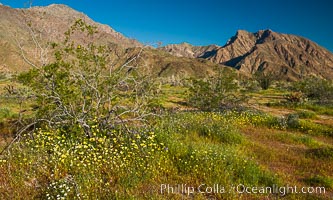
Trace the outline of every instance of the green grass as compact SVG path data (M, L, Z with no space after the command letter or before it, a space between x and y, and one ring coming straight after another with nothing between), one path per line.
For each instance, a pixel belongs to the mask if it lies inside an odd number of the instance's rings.
M159 98L162 105L163 106L166 108L172 108L186 106L185 104L186 104L185 100L187 96L187 90L185 87L177 86L163 85L161 88L161 94Z
M150 126L143 129L136 126L104 131L94 127L92 138L75 133L64 132L61 128L55 130L42 127L32 136L22 137L20 143L14 143L10 152L0 156L0 199L56 199L57 195L71 199L207 199L208 197L218 199L236 199L240 196L234 193L196 194L192 196L178 193L172 194L160 193L160 184L185 184L196 187L203 183L209 186L216 184L225 186L228 192L232 186L240 184L251 186L293 185L302 186L323 186L332 193L333 155L330 126L316 123L312 119L319 120L317 111L300 110L289 116L277 116L249 109L244 111L208 112L189 111L185 112L163 112L163 116L149 119ZM183 102L186 98L186 88L178 86L162 86L160 102L167 108L181 107L188 108ZM18 110L17 103L2 98L4 108L0 108L0 117L5 120L15 116ZM324 199L327 197L316 194L309 195L291 194L282 199ZM243 194L244 199L276 198L276 195ZM285 92L272 89L255 94L261 96L281 95ZM28 108L33 102L27 102Z
M7 108L0 108L0 120L3 119L7 118L11 118L15 116L15 114L11 112L11 110Z
M312 111L304 110L299 110L295 113L300 117L298 118L307 119L317 119L318 117L316 113Z
M11 153L2 160L0 167L1 174L0 178L7 183L16 187L6 189L13 193L19 185L23 185L28 181L37 181L40 186L38 190L26 185L22 187L22 197L28 193L34 197L53 197L57 195L72 198L80 194L82 198L115 198L124 199L130 197L139 199L144 197L134 189L142 186L148 182L155 183L151 187L162 184L162 180L174 183L185 181L189 184L196 185L202 182L211 185L218 183L227 187L233 184L260 185L271 185L280 183L277 177L259 165L241 148L241 144L246 141L243 137L224 115L216 113L182 113L172 115L160 120L155 128L148 132L136 131L138 135L132 135L125 132L114 132L110 136L95 129L93 138L80 137L76 139L60 130L39 130L34 140L28 138L18 146L14 146ZM216 198L222 198L223 194L216 194ZM205 128L201 129L202 123L206 123ZM228 194L227 197L233 198L233 194ZM80 190L75 190L75 186L79 186ZM9 172L15 168L15 173Z
M330 126L325 125L312 122L313 121L305 120L299 120L299 122L297 125L296 130L298 130L311 135L321 135L328 136L332 137L333 135L333 128Z
M314 176L304 179L304 182L311 186L319 186L324 187L329 189L333 189L333 179L329 177L325 177L317 175L318 176Z
M296 107L306 109L313 111L318 114L325 115L333 116L333 106L328 105L324 105L308 104L303 104L305 105L300 105Z
M321 146L321 143L317 141L317 140L310 136L306 135L299 134L287 132L288 133L283 132L281 133L272 135L271 138L275 141L277 141L289 144L295 145L302 144L310 148L317 147Z
M333 160L333 147L329 147L329 146L327 147L323 147L311 149L309 149L308 154L309 156L320 159L329 160Z
M302 110L308 113L301 113L301 115L305 114L305 117L310 115L310 117L316 117L313 115L324 115L333 116L333 106L329 105L322 105L316 104L312 102L302 103L303 104L295 103L277 102L271 102L266 105L273 107L285 108L298 110Z

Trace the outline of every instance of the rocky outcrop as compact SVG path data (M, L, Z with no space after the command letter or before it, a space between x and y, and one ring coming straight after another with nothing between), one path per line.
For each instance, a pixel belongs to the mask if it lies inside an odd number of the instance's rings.
M65 36L64 33L74 24L76 20L81 19L88 24L97 27L97 33L92 37L87 37L83 34L74 35L74 40L81 44L86 44L92 42L99 44L118 46L122 48L138 47L143 45L135 40L126 37L112 29L111 27L95 22L84 14L64 5L53 4L45 7L34 7L27 9L14 9L7 6L0 5L0 65L7 65L11 72L20 71L30 68L29 66L22 57L23 52L30 61L38 61L41 53L41 50L38 45L46 49L47 44L51 42L59 43L64 41ZM51 57L51 52L48 51L48 57Z
M293 35L277 33L270 30L262 30L255 33L251 33L240 29L225 45L221 47L215 46L206 51L205 49L212 46L202 47L198 47L187 45L192 48L184 48L184 44L176 45L170 45L163 48L166 51L179 56L202 58L209 60L214 63L226 65L237 69L246 74L252 74L259 70L260 71L269 71L284 79L293 80L297 80L306 76L313 75L328 79L333 79L333 54L324 48L305 38ZM201 49L200 54L195 54L192 49Z
M45 7L34 7L27 9L23 9L24 12L29 19L31 24L35 26L37 30L43 30L47 31L52 38L61 38L64 36L64 32L78 19L81 19L87 23L97 28L97 32L92 39L94 42L103 43L107 42L116 44L128 48L126 47L143 46L139 42L133 39L130 39L124 36L120 33L113 30L110 26L98 23L89 18L88 16L83 13L77 11L65 5L59 4L52 4Z
M207 46L196 46L186 43L169 45L155 49L145 51L145 60L141 63L151 66L153 73L159 76L168 76L174 74L185 74L189 76L200 76L212 73L216 67L227 66L237 69L243 74L252 74L258 71L271 72L284 79L297 80L309 75L313 75L329 79L333 79L333 54L324 48L305 38L293 35L277 33L270 30L264 30L252 33L240 29L224 46L211 45ZM130 39L112 29L111 27L95 22L84 14L64 5L53 4L45 7L34 7L27 9L14 9L0 4L0 65L12 72L25 70L30 67L24 60L22 55L26 55L32 61L38 61L42 53L48 53L48 57L52 58L52 52L41 52L40 43L43 48L51 42L61 43L65 38L64 34L77 19L83 19L87 24L97 27L97 33L92 37L88 37L84 34L73 35L75 41L81 44L92 43L110 46L110 54L114 54L118 58L126 59L130 51L135 51L136 47L144 46L136 40Z
M219 48L220 47L216 45L202 46L194 46L188 43L183 43L179 44L172 44L168 45L158 48L159 49L167 52L175 56L180 57L196 58L205 57L205 54L207 54L210 52L212 52Z

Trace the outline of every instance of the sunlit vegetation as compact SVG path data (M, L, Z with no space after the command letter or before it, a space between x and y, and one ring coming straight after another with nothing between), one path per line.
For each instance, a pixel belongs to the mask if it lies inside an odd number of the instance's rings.
M296 83L276 83L262 86L260 80L239 79L238 75L229 69L218 70L214 76L204 78L183 80L182 84L176 84L146 75L141 67L129 66L125 63L109 66L106 48L93 45L83 46L70 41L71 31L68 31L65 44L54 45L56 62L1 81L0 136L0 199L208 199L327 199L332 195L333 181L333 126L331 96L332 82L319 79L311 79ZM241 184L250 187L294 186L301 187L325 187L325 194L314 193L310 194L242 194L234 192L234 187ZM210 192L190 194L185 191L171 192L161 192L161 184L177 185L182 184L195 187L205 184L210 187L217 183L228 192ZM72 28L90 36L94 34L94 28L79 20Z

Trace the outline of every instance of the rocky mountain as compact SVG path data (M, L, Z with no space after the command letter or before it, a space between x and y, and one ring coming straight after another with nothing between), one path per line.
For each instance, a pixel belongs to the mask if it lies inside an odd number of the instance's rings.
M138 52L142 50L143 45L135 40L127 38L114 30L109 26L97 23L84 14L64 5L53 4L45 7L34 7L27 9L15 9L5 6L0 5L0 72L11 73L26 70L31 67L24 58L25 57L39 66L42 54L47 60L52 59L52 51L48 47L48 43L52 42L61 43L65 38L64 33L74 24L77 19L81 19L90 25L97 27L97 33L92 37L86 37L86 35L74 35L74 41L80 44L86 44L93 41L96 44L107 45L110 50L110 57L118 63L125 63L129 60L138 55ZM144 48L138 59L136 59L134 64L142 66L147 66L149 73L155 76L172 77L175 79L182 77L197 76L205 76L213 73L218 65L206 60L183 57L177 57L157 49L151 48ZM207 51L208 47L200 51Z
M297 80L305 76L312 75L318 76L329 79L333 79L333 54L324 48L305 38L293 35L277 33L270 30L264 30L253 33L248 32L240 29L224 46L220 47L216 46L196 47L182 44L176 45L169 45L161 49L179 57L180 56L202 58L209 60L215 63L226 65L237 69L247 74L252 74L258 71L269 71L285 79L292 80ZM196 54L197 49L203 50Z
M98 44L116 45L122 48L137 47L143 45L135 40L126 37L112 29L111 27L95 22L87 16L65 5L53 4L45 7L34 7L27 9L14 9L6 6L0 5L0 65L2 68L6 68L12 71L20 71L27 68L28 66L22 58L22 52L33 61L39 59L41 53L48 53L46 52L39 52L46 48L47 42L54 42L58 43L63 41L65 37L64 33L74 24L77 19L81 19L88 24L97 27L97 32L93 38L78 36L74 40L80 43L94 42Z
M217 68L227 66L237 69L243 74L252 74L258 71L270 72L289 80L296 80L311 74L329 79L333 79L333 54L310 40L298 36L278 33L268 30L259 31L255 33L240 30L223 46L212 45L206 46L196 46L186 43L170 45L158 48L145 48L137 64L149 66L150 73L156 76L203 76L213 73ZM34 7L27 9L14 9L0 4L0 72L19 72L30 68L27 59L38 64L43 56L48 62L52 57L52 51L47 46L52 42L61 43L65 37L64 32L68 30L77 19L81 19L88 24L97 27L97 32L92 38L85 35L74 35L74 40L82 45L92 42L109 46L110 54L125 62L133 57L143 45L136 40L130 39L112 29L111 27L95 22L84 14L64 5L53 4L45 7Z
M212 51L220 47L216 45L202 46L194 46L188 43L184 43L186 42L179 44L172 44L168 45L158 48L159 49L167 52L175 56L180 57L197 58L204 57L205 53L208 52Z

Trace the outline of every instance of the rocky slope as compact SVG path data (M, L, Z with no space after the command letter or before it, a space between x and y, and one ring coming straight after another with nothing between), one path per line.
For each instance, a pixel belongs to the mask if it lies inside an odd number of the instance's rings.
M54 4L46 7L34 7L27 9L14 9L0 5L0 72L10 73L23 71L32 67L24 60L23 55L28 59L37 65L41 65L41 54L44 54L48 62L52 59L52 52L47 43L52 42L61 43L65 38L64 34L77 19L82 19L87 23L97 27L97 33L92 37L88 37L84 34L74 35L74 41L80 44L86 44L92 42L109 46L111 60L119 65L128 61L137 56L143 45L135 40L129 39L114 30L109 26L97 23L84 14L74 10L67 6L63 5ZM148 73L154 76L171 77L178 79L191 76L205 76L213 73L217 66L217 64L204 60L190 58L182 57L182 58L171 55L163 51L150 48L144 48L138 59L133 64L143 66L147 66ZM201 52L209 51L209 48L203 48ZM201 54L196 51L195 58Z
M11 71L20 71L29 67L26 62L23 62L21 48L28 59L33 61L40 60L40 54L49 52L40 52L44 49L47 50L46 46L48 42L54 42L58 43L63 41L65 36L64 34L77 19L82 19L88 24L97 27L97 33L92 37L88 37L76 36L75 41L82 43L94 42L98 44L115 45L124 48L143 46L142 44L135 40L126 37L112 29L111 27L95 22L84 14L74 10L70 7L63 5L54 4L44 7L34 7L27 9L14 9L0 4L0 66ZM42 47L41 49L38 45Z
M196 46L186 43L165 46L157 49L146 48L138 64L149 66L152 74L159 76L204 76L212 73L218 67L229 66L239 70L243 74L252 74L259 70L265 72L270 71L284 79L297 80L311 74L329 79L333 79L333 54L310 40L298 36L278 33L269 30L259 31L255 33L240 30L223 46L212 45L206 46ZM34 7L27 9L14 9L0 4L0 71L11 72L17 72L28 69L30 67L24 59L23 54L28 59L40 65L42 55L48 62L52 57L52 51L47 48L50 42L58 43L64 41L64 34L77 19L81 19L87 23L97 27L97 32L92 38L84 35L74 35L74 40L81 44L93 43L106 45L110 46L110 54L124 61L131 58L142 44L135 40L127 38L106 25L95 22L87 16L64 5L53 4L45 7Z
M159 49L167 52L175 56L180 57L197 58L204 57L204 55L208 52L212 51L220 47L216 45L202 46L194 46L188 43L182 43L180 44L172 44L168 45L158 48Z
M206 51L200 52L200 54L192 54L188 56L188 51L183 44L177 45L171 45L164 47L164 50L178 56L195 57L203 58L219 64L223 64L237 69L247 74L252 74L259 70L260 71L269 71L285 79L292 80L297 80L305 76L312 75L318 76L329 79L333 79L333 54L324 48L305 38L293 35L276 33L270 30L265 30L254 33L250 33L246 31L240 30L223 47L215 46ZM191 49L204 49L212 46L202 47L193 47L192 45Z

